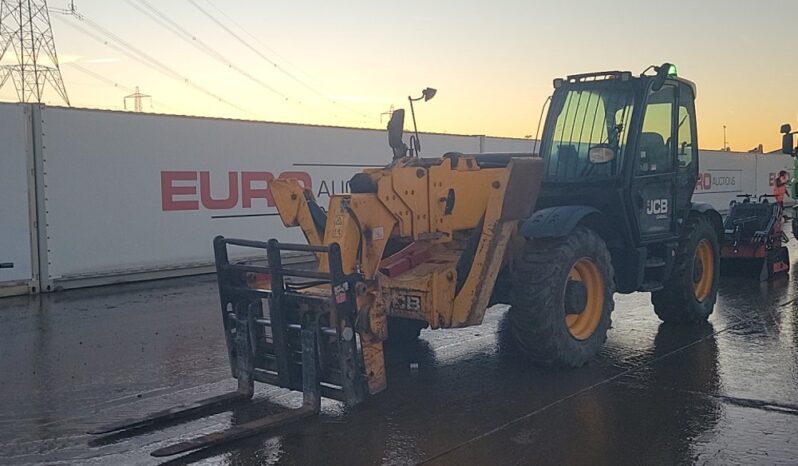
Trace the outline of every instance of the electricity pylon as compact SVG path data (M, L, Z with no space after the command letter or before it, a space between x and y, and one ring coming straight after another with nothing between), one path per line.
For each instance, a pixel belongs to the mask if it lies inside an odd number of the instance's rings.
M49 83L69 106L69 101L60 70L46 0L0 0L0 89L9 81L13 82L18 98L20 102L42 102L45 85ZM2 64L4 58L7 54L14 55L16 63Z
M124 97L123 102L124 107L127 111L127 101L132 98L134 105L134 112L142 112L143 108L142 103L144 99L150 99L151 104L151 96L141 93L137 85L133 94L128 95Z

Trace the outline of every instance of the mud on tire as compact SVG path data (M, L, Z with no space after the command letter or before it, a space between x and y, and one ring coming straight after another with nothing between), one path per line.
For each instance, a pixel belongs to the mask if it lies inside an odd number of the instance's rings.
M720 266L719 244L716 231L704 215L696 215L689 218L685 225L679 244L672 273L664 285L664 289L651 293L651 301L658 317L665 322L686 323L706 321L713 311L716 300ZM706 262L696 259L707 245L713 256ZM711 273L704 292L700 292L702 285L702 278L707 272ZM695 269L701 266L701 270Z
M527 240L521 256L516 259L513 276L512 305L509 311L510 329L520 349L533 361L547 365L563 367L579 367L594 357L605 341L614 307L613 295L615 290L613 269L609 252L603 240L591 229L579 227L564 238ZM581 266L586 262L590 263L593 273L592 287L585 284L587 302L593 302L595 320L588 330L577 334L582 338L577 338L566 322L566 306L573 318L574 313L569 291L566 299L566 291L572 284L577 265Z

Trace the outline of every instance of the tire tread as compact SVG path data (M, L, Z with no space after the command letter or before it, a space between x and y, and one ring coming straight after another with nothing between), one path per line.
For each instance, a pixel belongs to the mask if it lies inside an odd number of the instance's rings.
M516 261L513 277L512 304L509 313L510 328L518 345L530 360L546 365L564 367L578 367L583 365L595 355L606 340L606 333L611 324L611 313L614 308L613 294L615 290L613 269L610 255L605 243L597 233L585 227L577 227L572 233L562 238L528 240L521 255ZM578 259L590 254L605 276L605 295L604 312L597 328L592 336L582 341L573 338L568 331L564 321L564 285L571 267Z

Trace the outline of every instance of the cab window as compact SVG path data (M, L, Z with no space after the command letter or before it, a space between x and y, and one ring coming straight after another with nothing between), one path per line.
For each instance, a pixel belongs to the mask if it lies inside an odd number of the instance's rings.
M692 131L692 114L691 109L680 103L678 118L678 134L677 157L679 168L685 168L690 166L693 161L693 155L694 143Z
M577 88L555 94L547 125L550 129L544 136L541 155L546 162L547 181L571 182L589 179L597 179L617 176L622 164L622 155L625 151L628 132L632 114L634 97L633 89L611 83L598 83L593 87ZM605 147L614 154L614 159L607 163L591 163L589 156L590 150L597 147Z
M638 143L637 160L638 172L644 174L651 174L672 171L673 165L672 150L671 146L672 142L673 110L675 97L674 86L665 85L658 91L650 93L645 110L643 126Z

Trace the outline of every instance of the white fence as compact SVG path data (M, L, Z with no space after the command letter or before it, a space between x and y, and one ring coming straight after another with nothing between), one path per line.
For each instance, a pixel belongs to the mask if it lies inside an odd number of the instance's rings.
M283 228L268 190L269 180L288 176L303 180L325 205L329 195L347 190L346 181L363 166L382 166L390 157L385 131L154 115L48 107L0 104L0 262L14 262L14 269L0 269L0 292L46 290L209 271L212 262L211 239L216 235L301 241L299 230ZM701 173L695 200L709 202L724 211L737 193L770 193L769 179L780 170L793 168L788 156L701 152ZM530 140L474 136L423 134L423 155L436 156L449 151L474 152L531 152L534 144Z

